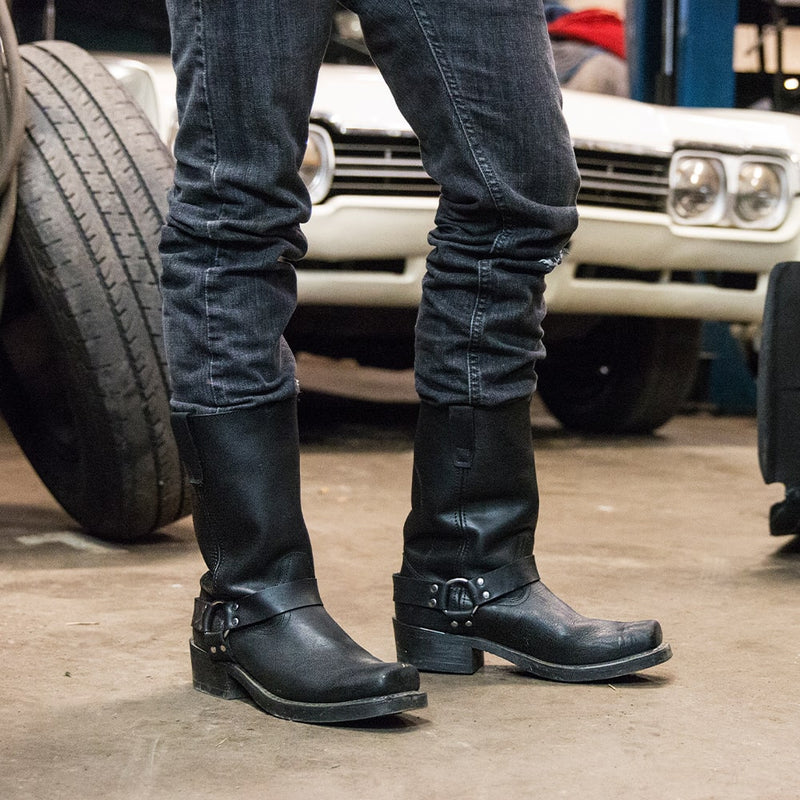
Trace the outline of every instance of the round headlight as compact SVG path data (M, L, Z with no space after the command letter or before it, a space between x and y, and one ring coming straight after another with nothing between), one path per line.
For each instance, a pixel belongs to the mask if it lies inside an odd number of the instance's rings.
M734 207L736 215L744 222L749 223L765 222L769 221L778 223L776 216L784 202L783 181L777 165L768 163L746 162L740 168L737 194Z
M671 181L670 206L679 221L694 224L713 224L721 218L725 209L725 173L723 163L717 159L694 156L684 156L674 165Z
M312 203L318 203L325 199L330 189L332 181L334 168L334 156L333 145L329 135L323 128L312 124L309 129L309 135L306 151L300 169L300 175L309 193Z

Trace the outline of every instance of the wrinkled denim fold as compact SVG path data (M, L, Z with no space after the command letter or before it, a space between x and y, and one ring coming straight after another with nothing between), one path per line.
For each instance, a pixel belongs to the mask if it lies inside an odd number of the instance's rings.
M419 138L425 169L442 188L416 327L415 378L420 397L434 404L498 405L534 392L536 362L543 354L544 283L577 225L578 175L554 69L540 0L352 0L344 4L359 15L367 44L400 109ZM176 410L206 412L256 406L296 394L295 362L283 335L296 303L295 263L307 249L300 225L310 217L311 203L299 175L319 68L330 33L336 3L327 0L168 0L180 126L175 147L177 166L162 243L165 342L172 383L172 404Z

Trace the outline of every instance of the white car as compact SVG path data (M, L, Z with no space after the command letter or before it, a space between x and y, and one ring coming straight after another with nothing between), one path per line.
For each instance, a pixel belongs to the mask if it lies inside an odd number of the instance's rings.
M766 111L675 108L564 90L564 107L583 181L578 202L581 221L564 261L548 278L547 359L539 366L541 395L553 414L568 426L588 431L649 432L674 415L692 386L700 348L701 321L714 320L756 325L761 319L768 275L774 263L800 258L800 118ZM298 269L299 307L288 333L294 348L354 358L371 365L401 367L411 364L413 324L439 190L422 168L417 142L375 67L327 63L322 69L314 105L304 175L315 205L306 229L310 252ZM174 77L166 56L130 59L104 57L105 65L140 99L163 139L169 143L175 130Z

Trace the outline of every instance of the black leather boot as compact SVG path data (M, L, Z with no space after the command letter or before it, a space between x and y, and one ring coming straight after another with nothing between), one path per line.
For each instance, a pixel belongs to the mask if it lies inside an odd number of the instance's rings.
M300 504L299 448L295 399L256 408L209 415L173 414L173 429L194 491L193 516L198 543L209 570L201 580L201 592L195 603L190 647L194 687L224 698L249 698L271 715L303 722L334 723L387 715L426 706L426 695L419 690L419 674L412 665L381 662L353 641L325 611L317 591L311 547Z
M660 624L653 620L627 623L593 619L580 615L550 592L540 580L532 554L538 504L528 399L523 399L498 407L440 406L422 403L416 437L411 512L406 522L403 564L400 573L394 576L396 612L395 629L398 657L426 671L470 674L483 666L484 651L496 654L537 677L568 682L603 680L631 673L667 660L672 655L669 645L662 643Z
M769 514L769 523L771 535L775 536L796 535L800 534L800 486L792 484L786 486L785 496L784 500L772 505Z

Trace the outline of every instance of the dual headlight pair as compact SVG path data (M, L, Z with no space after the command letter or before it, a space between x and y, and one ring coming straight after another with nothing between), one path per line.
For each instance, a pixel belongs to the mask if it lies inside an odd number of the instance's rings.
M789 212L791 195L786 163L778 158L731 155L686 150L676 153L672 160L670 171L668 208L673 220L679 224L703 226L721 226L768 230L780 227Z

